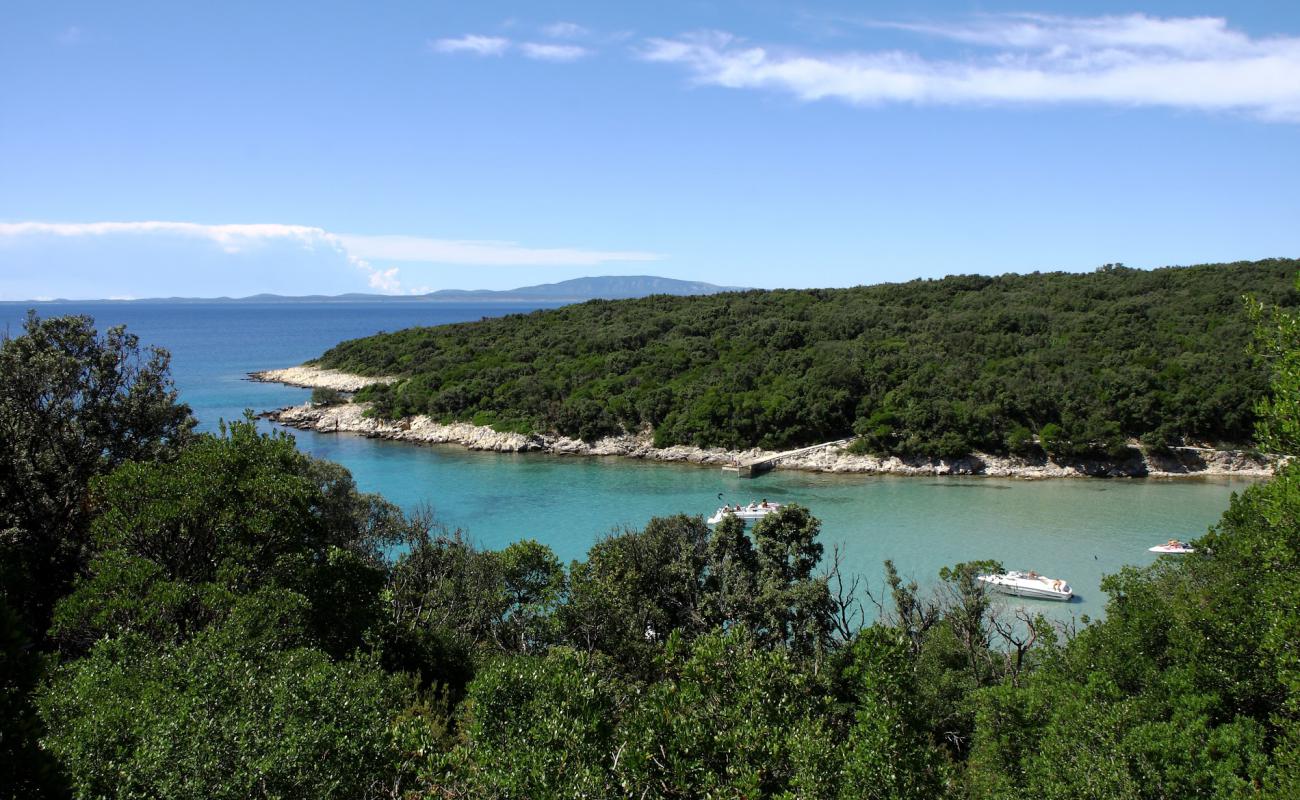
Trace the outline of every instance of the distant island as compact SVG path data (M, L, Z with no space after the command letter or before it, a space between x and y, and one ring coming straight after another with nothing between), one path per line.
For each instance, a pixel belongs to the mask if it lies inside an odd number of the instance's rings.
M390 295L361 293L291 296L264 293L238 298L225 297L209 298L172 297L125 300L107 299L93 302L170 303L258 303L335 302L339 303L380 302L405 303L537 303L559 304L599 299L609 300L639 298L654 295L688 296L747 290L747 287L721 286L699 281L687 281L654 276L597 276L572 279L550 284L542 284L506 290L469 290L447 289L419 295ZM75 302L62 299L41 302Z
M1139 270L1111 264L1091 274L971 275L842 289L754 291L704 296L595 301L554 310L390 333L340 343L308 366L348 377L357 396L350 424L333 410L329 421L298 419L297 424L361 430L394 421L404 430L418 422L474 425L474 441L491 434L556 435L594 445L610 438L637 437L634 447L780 451L854 437L854 455L956 463L975 453L1008 456L1042 465L1093 462L1088 474L1149 474L1141 455L1163 456L1178 448L1214 451L1250 447L1257 403L1267 386L1267 368L1246 356L1254 328L1242 295L1288 309L1299 305L1293 282L1300 260L1276 260ZM257 378L310 384L312 380L263 372Z

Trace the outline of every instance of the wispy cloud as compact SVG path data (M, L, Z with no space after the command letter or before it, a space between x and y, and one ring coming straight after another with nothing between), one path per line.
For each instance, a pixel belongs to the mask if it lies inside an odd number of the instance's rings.
M1007 14L977 17L961 23L949 24L904 23L884 21L864 21L865 26L903 30L987 46L1044 50L1114 48L1129 48L1141 50L1166 50L1187 55L1210 52L1245 51L1252 45L1249 37L1229 29L1226 19L1209 17L1187 18L1158 18L1140 14L1086 18L1065 17L1039 14Z
M0 223L0 245L27 237L176 236L208 241L230 255L243 253L273 242L288 242L307 250L325 250L342 257L365 274L371 288L395 294L403 290L398 267L378 268L371 261L392 261L464 266L591 266L612 262L654 261L663 258L659 254L637 251L612 251L575 248L533 248L510 242L455 240L408 236L380 236L337 234L318 227L270 223L213 225L170 221L133 221L74 223L29 222Z
M401 287L394 270L378 270L361 257L348 251L340 237L318 227L272 223L214 225L186 222L163 221L68 223L30 222L0 223L0 242L31 236L82 237L133 235L165 235L207 240L229 254L239 254L274 241L288 241L306 249L328 249L343 257L353 266L365 273L370 287L387 292L399 292Z
M525 56L532 59L559 62L571 62L591 54L588 49L577 45L526 42L520 45L521 50Z
M580 38L588 35L591 32L583 26L572 22L564 21L559 21L545 26L541 29L543 34L551 38L568 39Z
M460 37L431 40L428 45L433 51L446 54L469 54L481 56L500 56L510 52L515 52L529 59L556 62L572 62L593 54L591 48L568 42L553 42L517 41L504 37L466 34ZM582 26L568 22L558 22L541 28L543 34L553 39L573 39L589 36L591 32Z
M452 38L444 38L431 41L430 46L433 50L443 53L468 53L481 56L497 56L503 54L510 46L510 40L502 37L467 34L460 37Z
M988 49L960 59L934 59L899 50L853 51L828 54L809 54L751 45L725 32L706 32L648 41L641 54L646 60L684 66L697 83L739 89L766 89L786 92L805 100L834 99L863 106L897 102L921 104L1018 104L1093 103L1132 106L1162 106L1207 111L1240 111L1275 120L1300 121L1300 37L1250 38L1218 18L1157 18L1141 15L1076 18L1035 15L995 15L959 24L867 23L956 41Z
M330 240L331 235L319 227L279 224L234 224L210 225L197 223L166 221L133 221L128 222L53 223L47 222L0 223L0 240L37 235L64 237L80 237L128 234L170 234L206 239L216 244L227 253L236 253L271 239L293 239L308 247L320 243L339 244Z

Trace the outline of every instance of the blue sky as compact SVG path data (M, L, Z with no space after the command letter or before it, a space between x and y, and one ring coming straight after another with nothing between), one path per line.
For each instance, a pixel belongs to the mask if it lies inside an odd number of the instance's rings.
M971 272L1086 270L1115 260L1142 267L1300 254L1300 7L1273 3L1054 4L681 2L635 3L75 3L9 1L0 13L0 299L505 288L595 274L647 274L760 287L842 286Z

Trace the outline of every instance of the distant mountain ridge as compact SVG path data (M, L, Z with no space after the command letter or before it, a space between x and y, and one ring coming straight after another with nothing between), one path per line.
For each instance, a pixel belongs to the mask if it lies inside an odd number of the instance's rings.
M406 303L525 302L534 301L552 303L580 302L595 299L627 299L659 294L679 296L706 295L734 291L746 291L749 287L721 286L699 281L688 281L652 276L598 276L572 279L550 284L543 284L507 290L466 290L448 289L420 295L389 295L358 293L327 295L288 296L264 293L240 298L198 298L176 297L113 301L143 303L186 303L209 302L250 303L316 302L399 302ZM75 302L61 299L46 302Z
M749 287L720 286L704 282L679 280L652 276L607 276L578 278L551 284L544 284L503 291L481 290L442 290L423 296L431 300L490 299L505 296L533 299L627 299L659 294L682 296L715 294L730 291L744 291Z

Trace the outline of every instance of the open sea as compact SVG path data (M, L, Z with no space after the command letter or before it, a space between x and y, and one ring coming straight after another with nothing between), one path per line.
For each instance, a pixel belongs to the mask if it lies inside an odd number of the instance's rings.
M844 572L861 574L869 588L881 597L883 559L893 559L903 576L933 585L940 567L983 557L1069 581L1076 591L1074 602L1016 601L1058 619L1102 614L1105 598L1098 589L1101 578L1127 564L1145 565L1157 558L1145 549L1173 537L1196 538L1219 519L1233 493L1251 484L1245 479L1010 480L986 478L913 478L822 475L779 470L751 480L722 476L720 469L619 459L469 452L454 446L420 446L335 434L292 431L301 450L346 465L363 490L380 493L407 509L431 505L444 525L460 529L484 547L497 548L526 537L548 544L562 560L582 558L590 544L611 531L642 527L652 516L679 513L710 515L719 504L719 492L731 503L761 499L806 505L821 521L828 560L833 544L842 546ZM262 410L306 401L309 390L246 381L247 372L299 364L343 340L418 325L434 325L531 310L537 306L388 304L382 303L148 304L106 301L102 303L0 303L0 329L17 335L29 306L43 316L76 313L93 315L100 329L122 322L143 341L171 350L173 378L204 430L216 430L220 419L239 419L245 409Z

